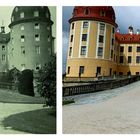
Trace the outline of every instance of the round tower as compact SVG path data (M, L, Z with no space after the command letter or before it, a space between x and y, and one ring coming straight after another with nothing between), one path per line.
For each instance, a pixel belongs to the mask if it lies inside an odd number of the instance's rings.
M66 76L69 77L95 77L98 75L106 76L111 75L116 72L117 67L117 53L114 46L115 46L115 32L117 25L115 22L115 13L112 7L110 6L96 6L98 7L92 6L76 6L74 8L72 17L69 21L70 25L70 34L68 51L67 64Z
M15 67L20 70L27 69L31 69L36 70L38 69L48 62L50 56L52 52L52 39L53 41L52 34L52 26L53 22L51 20L51 16L48 7L34 6L27 6L29 7L21 6L16 6L13 11L11 17L11 22L9 26L11 31L10 32L10 39L8 55L10 68Z

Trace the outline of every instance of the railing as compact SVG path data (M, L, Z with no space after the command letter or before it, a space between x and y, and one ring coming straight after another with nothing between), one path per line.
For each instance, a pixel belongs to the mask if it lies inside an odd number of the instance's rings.
M85 93L89 93L99 91L110 89L121 87L137 81L140 80L140 76L132 76L132 77L121 79L108 80L104 81L97 81L97 82L95 81L91 83L91 82L84 84L81 83L81 85L77 85L65 86L63 88L63 97L66 96L76 95Z

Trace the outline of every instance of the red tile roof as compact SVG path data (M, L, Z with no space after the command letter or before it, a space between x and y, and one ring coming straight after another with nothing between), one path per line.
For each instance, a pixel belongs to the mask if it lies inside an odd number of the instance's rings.
M116 41L117 39L119 43L130 43L128 44L136 43L140 43L140 34L126 34L116 33L115 35Z

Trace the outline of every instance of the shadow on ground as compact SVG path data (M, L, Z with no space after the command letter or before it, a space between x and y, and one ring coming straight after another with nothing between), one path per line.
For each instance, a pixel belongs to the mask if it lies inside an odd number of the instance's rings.
M45 108L43 109L33 111L25 112L17 114L11 115L3 120L2 122L5 129L8 128L12 128L10 129L26 132L36 134L55 134L56 132L56 116L55 109L50 108L48 109Z

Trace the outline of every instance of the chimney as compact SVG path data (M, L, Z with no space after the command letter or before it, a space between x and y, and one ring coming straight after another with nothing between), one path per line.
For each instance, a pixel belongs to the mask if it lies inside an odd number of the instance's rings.
M120 33L120 29L118 27L117 32L118 33Z
M137 31L137 35L139 35L140 31L138 28Z
M132 35L133 33L133 27L131 26L129 26L128 31L128 33Z
M1 33L4 34L5 32L5 27L3 26L1 26Z

